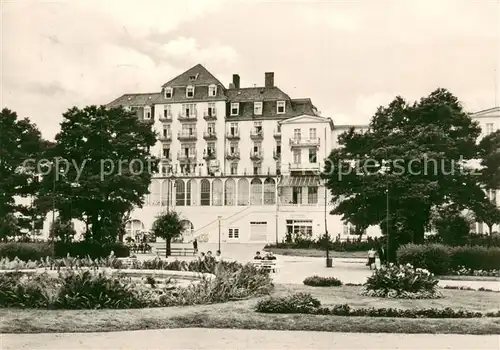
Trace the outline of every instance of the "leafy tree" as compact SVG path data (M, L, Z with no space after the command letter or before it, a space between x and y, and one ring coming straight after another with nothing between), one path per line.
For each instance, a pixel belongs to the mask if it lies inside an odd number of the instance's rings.
M334 208L332 214L342 215L343 219L361 227L378 224L386 235L389 228L389 260L394 261L398 245L410 242L423 243L425 230L430 226L431 209L450 201L460 207L467 207L472 200L480 200L484 195L472 170L467 168L466 162L475 157L476 140L480 133L480 128L463 109L456 97L446 90L438 89L414 104L407 103L402 97L397 97L386 107L380 107L374 115L366 132L355 132L353 128L341 134L338 140L341 147L333 150L327 158L322 176L333 196Z
M168 212L160 214L153 223L152 232L154 236L159 237L165 239L166 243L166 258L171 254L171 240L182 235L184 231L184 226L181 219L179 214L174 211L168 211Z
M36 211L35 207L21 203L17 198L37 195L39 188L36 178L36 161L40 158L46 142L42 139L41 134L36 125L30 122L27 118L23 119L19 119L16 113L6 108L0 112L0 218L4 221L4 225L10 225L14 222L8 218L12 215L19 219L14 220L21 230L30 228L31 220L25 218L33 216ZM18 231L9 230L13 233Z
M51 224L50 232L49 233L49 237L61 242L68 243L72 242L76 234L76 230L75 230L72 221L65 221L58 217L55 222Z
M0 241L5 241L9 240L9 238L19 235L19 227L17 223L17 219L14 215L9 213L10 214L8 214L4 216L0 216Z
M90 106L83 109L73 108L64 113L60 132L56 136L56 143L51 152L52 163L47 165L51 170L44 180L44 188L47 199L54 195L56 208L64 219L74 218L85 222L87 228L86 239L102 242L107 242L116 240L123 216L135 207L142 207L153 173L158 171L158 160L150 155L149 149L156 143L156 136L150 125L139 120L135 113L126 111L122 108L111 108Z
M432 226L437 232L444 244L455 245L461 245L465 244L470 233L470 229L471 223L465 215L454 205L446 205L436 209L431 221Z
M481 172L481 181L486 189L500 189L500 129L483 138L478 145L478 155L481 161L481 165L483 168Z
M492 238L493 232L493 226L500 223L500 208L493 202L489 200L485 200L477 203L473 210L475 215L476 221L484 223L488 226L490 239Z

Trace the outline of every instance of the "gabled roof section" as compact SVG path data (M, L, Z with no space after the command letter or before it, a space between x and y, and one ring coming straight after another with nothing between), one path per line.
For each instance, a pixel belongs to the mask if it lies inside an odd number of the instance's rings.
M312 114L305 114L301 115L286 119L280 122L280 124L291 124L308 123L306 124L315 123L328 123L333 130L333 126L334 127L332 119L330 118L319 116Z
M224 85L201 64L198 64L164 84L163 83L162 87L184 87L190 85L196 86L203 85L209 85L213 84L221 86L224 88ZM193 81L192 77L196 78Z
M291 100L289 96L277 87L253 87L249 88L228 89L227 92L228 100L231 102L243 102L266 101Z
M481 118L492 117L500 117L500 107L495 107L491 108L479 111L471 114L472 119L473 118L477 118L477 117Z
M129 106L133 107L134 106L142 106L151 105L157 103L161 97L161 93L137 93L135 94L125 94L111 102L107 104L107 107Z

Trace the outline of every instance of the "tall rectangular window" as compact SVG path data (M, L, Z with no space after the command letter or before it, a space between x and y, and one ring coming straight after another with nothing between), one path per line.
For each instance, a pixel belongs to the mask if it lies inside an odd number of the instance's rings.
M234 135L233 136L238 134L238 124L236 123L231 123L230 126L230 135Z
M311 140L316 139L317 135L316 137L316 128L310 128L309 131L309 137Z
M302 187L293 187L292 194L292 200L293 204L301 204L302 202Z
M294 139L296 140L300 140L301 138L301 130L300 128L296 128L295 130L294 128Z
M209 88L209 96L212 97L216 96L217 92L217 86L215 85L210 85Z
M493 133L493 123L486 123L486 134L488 135L492 133Z
M254 115L262 115L263 103L264 102L254 102Z
M317 162L317 150L315 148L311 148L310 150L309 148L309 163L313 164Z
M277 104L277 114L284 114L285 112L285 101L278 101Z
M164 108L164 118L168 119L172 114L171 109L171 105L169 104L170 105L165 105Z
M239 103L231 103L231 108L230 115L233 116L237 116L239 113Z
M293 160L294 164L300 164L301 162L301 151L299 148L298 150L294 150L293 153Z
M186 90L186 97L192 98L193 96L194 98L194 88L195 90L194 86L188 86Z
M318 202L318 187L308 187L308 204L317 204Z
M238 170L238 164L236 163L231 163L230 166L230 171L231 175L237 175L238 172L237 168Z
M208 106L208 116L216 116L216 110L215 103L209 103Z
M254 129L256 134L258 134L262 133L262 122L258 121L260 122L254 122Z

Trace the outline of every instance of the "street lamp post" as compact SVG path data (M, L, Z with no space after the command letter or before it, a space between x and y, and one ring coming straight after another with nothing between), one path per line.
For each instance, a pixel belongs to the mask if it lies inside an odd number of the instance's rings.
M219 216L218 217L218 250L221 251L221 218L223 217Z

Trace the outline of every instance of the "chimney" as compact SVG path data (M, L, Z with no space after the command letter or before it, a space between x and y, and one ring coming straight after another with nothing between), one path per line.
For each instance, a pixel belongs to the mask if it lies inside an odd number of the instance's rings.
M265 75L265 86L266 88L270 88L274 87L274 72L266 72Z
M240 88L240 76L237 74L233 74L233 83L235 88L238 89Z

